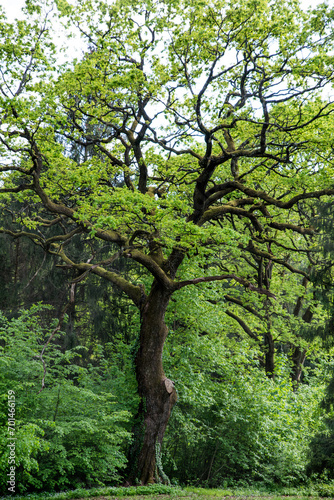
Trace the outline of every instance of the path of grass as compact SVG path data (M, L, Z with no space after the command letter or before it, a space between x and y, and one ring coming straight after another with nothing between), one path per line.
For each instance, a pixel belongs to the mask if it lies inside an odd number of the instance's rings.
M319 500L323 498L334 500L334 482L330 484L316 484L311 487L298 488L287 488L271 493L265 490L256 490L255 488L217 489L209 489L189 487L185 488L171 487L160 485L145 486L141 487L119 488L111 487L97 488L90 490L81 489L53 494L45 493L15 496L15 500L180 500L291 500ZM14 498L6 496L0 498L0 500L8 500Z
M180 498L182 500L213 500L211 495L191 494L185 496L165 495L158 495L140 496L142 495L120 497L110 496L89 497L89 500L121 500L143 500L176 500ZM214 499L221 500L319 500L326 497L312 496L298 496L272 495L268 496L262 495L227 495L229 496L224 495L215 495ZM81 498L77 500L87 500L87 498ZM328 497L325 499L328 500Z

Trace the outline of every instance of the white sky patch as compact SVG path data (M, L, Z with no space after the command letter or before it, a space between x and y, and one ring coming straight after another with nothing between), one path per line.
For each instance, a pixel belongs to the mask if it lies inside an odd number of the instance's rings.
M22 13L21 8L25 6L25 1L23 0L0 0L0 4L7 14L9 21L13 21L16 18L20 18L22 17Z

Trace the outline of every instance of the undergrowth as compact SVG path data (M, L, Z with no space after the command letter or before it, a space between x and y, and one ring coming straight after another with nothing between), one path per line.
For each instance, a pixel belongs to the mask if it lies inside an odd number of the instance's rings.
M17 500L57 500L94 499L101 496L116 497L125 497L152 496L166 495L176 498L191 498L191 500L204 500L210 498L223 498L230 497L243 499L248 498L260 499L261 498L271 498L275 500L279 498L295 498L299 500L309 498L334 498L334 481L327 483L314 483L308 486L294 487L289 488L287 487L267 488L264 486L253 486L242 488L235 488L225 489L221 488L215 489L188 487L183 488L176 486L170 486L158 484L146 486L128 487L105 487L89 489L80 488L69 491L57 493L33 493L25 495L11 496L2 496L0 500L8 500L14 498Z

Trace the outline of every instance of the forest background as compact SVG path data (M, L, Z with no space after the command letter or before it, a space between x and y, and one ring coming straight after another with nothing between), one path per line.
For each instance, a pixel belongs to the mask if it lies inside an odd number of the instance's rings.
M8 390L16 393L16 492L43 491L108 484L166 483L225 486L259 483L267 486L307 484L311 481L332 482L334 466L332 285L333 113L333 9L323 4L306 13L294 1L186 2L80 2L74 6L61 2L26 2L25 19L11 22L1 13L0 153L1 265L0 275L1 335L1 442L8 440ZM71 35L82 35L82 54L75 60L59 64L53 33L55 22ZM0 457L1 489L6 493L9 450L3 446Z

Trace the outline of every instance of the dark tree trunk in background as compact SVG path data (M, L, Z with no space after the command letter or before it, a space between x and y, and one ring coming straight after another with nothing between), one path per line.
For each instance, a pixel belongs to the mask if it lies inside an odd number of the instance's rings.
M265 351L265 371L268 378L274 378L275 360L275 345L274 340L271 334L271 332L266 332L264 337Z
M291 358L292 362L291 377L293 385L294 391L296 391L300 382L303 368L307 353L307 349L305 347L295 346L295 345L291 347ZM302 317L303 321L307 324L311 323L313 317L313 313L310 306L305 310L305 311ZM293 314L298 315L301 308L301 300L300 302L300 306L298 311L298 302Z
M163 368L162 357L164 343L167 336L167 327L165 323L165 313L171 296L171 292L155 281L146 302L142 309L141 320L140 343L136 358L136 373L139 395L141 399L141 406L143 413L144 433L137 463L137 473L142 484L152 483L155 481L156 461L157 450L161 445L169 418L177 397L173 382L166 378Z
M266 297L265 304L265 309L267 317L267 330L264 335L264 340L265 362L265 369L267 377L273 379L275 375L274 373L275 365L275 344L274 339L272 333L271 305L270 300ZM268 290L270 282L268 278L267 286Z
M306 358L307 350L305 349L300 348L299 346L295 346L291 351L292 368L291 373L291 377L293 385L294 390L297 390L299 382L300 383L303 366Z

